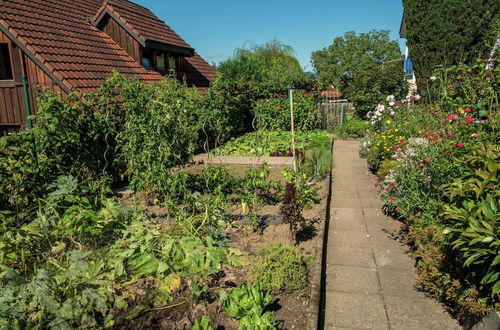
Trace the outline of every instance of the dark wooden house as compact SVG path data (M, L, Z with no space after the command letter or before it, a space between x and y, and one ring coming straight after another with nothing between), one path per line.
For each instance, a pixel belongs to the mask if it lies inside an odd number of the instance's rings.
M46 88L65 94L72 90L87 91L97 88L115 71L128 75L135 76L146 82L160 81L164 75L175 71L178 78L187 81L188 85L195 87L207 87L215 76L215 69L196 53L193 48L148 9L126 0L74 0L70 1L52 0L0 0L0 136L26 126L26 118L25 95L29 95L29 101L36 112L34 97L39 89ZM27 77L28 94L23 87L23 77Z

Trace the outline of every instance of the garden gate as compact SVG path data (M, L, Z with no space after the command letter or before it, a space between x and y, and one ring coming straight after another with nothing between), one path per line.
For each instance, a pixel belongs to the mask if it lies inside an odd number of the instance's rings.
M337 99L323 98L320 100L319 107L320 112L322 115L322 128L331 131L335 129L335 127L344 123L347 121L347 114L353 110L352 104L348 100L344 99Z

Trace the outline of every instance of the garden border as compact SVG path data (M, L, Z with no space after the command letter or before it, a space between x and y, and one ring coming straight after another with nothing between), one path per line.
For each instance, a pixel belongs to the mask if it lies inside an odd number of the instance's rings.
M332 154L332 159L330 171L328 176L327 193L327 199L324 220L320 226L319 237L316 247L317 254L316 259L316 264L313 271L312 277L308 312L306 328L308 330L315 330L320 329L322 325L321 310L324 304L324 294L323 296L325 286L326 276L324 269L326 269L326 253L328 237L328 227L330 220L330 208L332 199L331 190L332 192L333 168L334 161L333 154L333 147L335 142L335 138L332 138L330 151Z

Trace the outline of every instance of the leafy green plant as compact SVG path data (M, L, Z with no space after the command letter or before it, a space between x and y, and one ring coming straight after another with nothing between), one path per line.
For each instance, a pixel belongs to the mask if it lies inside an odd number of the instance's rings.
M265 309L272 301L272 296L262 288L261 284L257 283L251 287L243 283L240 288L234 288L228 292L223 290L220 291L219 298L223 304L224 312L230 316L239 320L250 315L257 315L259 316L263 314Z
M472 172L464 178L455 180L452 184L447 185L445 189L453 204L445 206L444 216L447 220L448 226L446 230L452 246L457 252L456 259L466 268L470 270L470 276L480 279L480 283L486 288L490 288L493 295L500 293L500 273L499 269L500 259L500 206L498 201L500 194L498 189L500 152L497 146L488 146L482 145L475 155L468 157L467 162L472 166Z
M356 118L350 118L345 124L335 127L334 132L338 137L343 138L357 138L364 137L369 127L368 122L364 120Z
M323 178L329 173L331 166L332 161L331 144L332 143L331 138L327 137L324 135L319 135L317 136L311 136L310 142L307 150L304 155L303 164L300 164L301 169L310 176L317 178Z
M273 330L277 328L271 320L274 316L274 313L270 312L267 312L261 315L254 314L248 315L242 318L239 322L239 330Z
M250 271L250 277L253 282L261 284L264 289L270 290L274 293L285 292L302 293L307 283L307 269L301 255L296 248L284 246L279 244L264 248L259 251L259 258Z
M272 302L272 297L269 293L264 291L259 283L255 284L250 287L245 283L239 288L235 288L228 292L223 290L220 291L219 297L223 305L224 312L236 319L240 320L239 329L243 330L250 329L261 329L260 326L264 329L275 329L273 323L269 320L275 316L272 312L264 312L266 307Z
M213 151L213 155L224 156L267 156L271 155L278 156L287 156L291 151L291 133L287 131L256 131L235 139L230 140L226 145ZM317 130L305 132L297 132L296 139L296 149L303 151L307 150L313 140L330 140L329 136L326 131Z
M210 319L208 316L204 316L200 319L202 320L196 320L194 324L190 329L191 330L214 330Z

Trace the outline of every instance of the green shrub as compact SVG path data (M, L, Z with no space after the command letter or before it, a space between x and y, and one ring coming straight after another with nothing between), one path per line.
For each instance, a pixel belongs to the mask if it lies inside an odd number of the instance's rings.
M350 118L345 124L338 126L334 129L334 133L341 138L359 138L365 136L369 127L368 123L367 121L355 118Z
M307 268L300 253L295 248L284 246L277 244L260 250L258 260L254 267L250 269L250 277L253 282L261 283L263 288L271 290L275 293L282 292L287 292L302 293L307 285Z
M259 101L254 111L255 116L257 120L257 128L261 130L269 130L273 131L278 130L289 131L291 128L291 121L290 102L287 93L283 92L271 96L266 99ZM313 94L298 90L293 93L294 107L294 125L296 130L301 131L316 129L320 127L321 121L316 100Z

